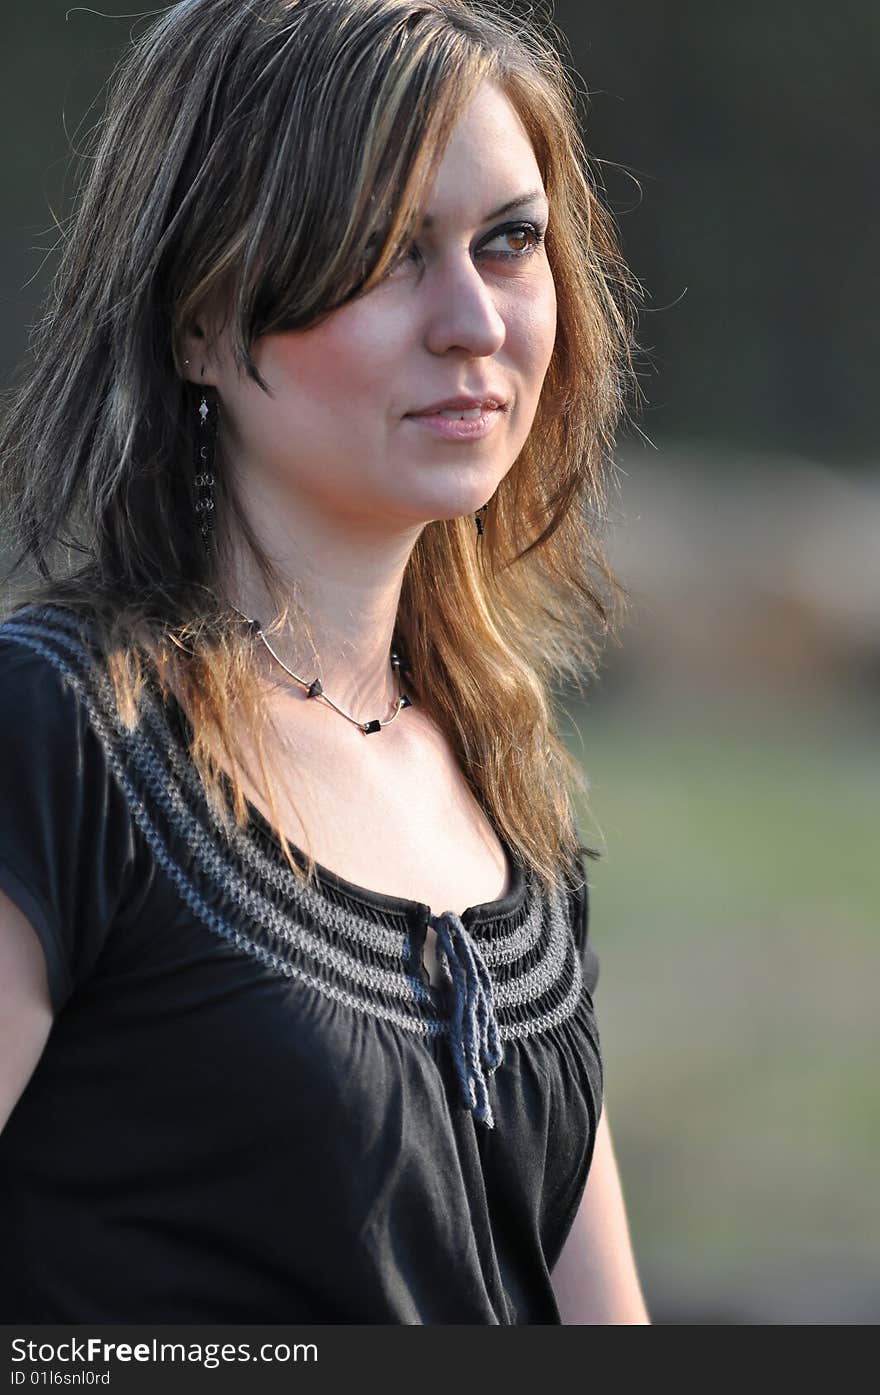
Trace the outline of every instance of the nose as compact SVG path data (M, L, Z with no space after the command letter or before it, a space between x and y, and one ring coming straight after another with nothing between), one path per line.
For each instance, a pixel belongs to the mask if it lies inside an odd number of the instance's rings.
M493 297L479 270L468 257L457 257L441 269L438 264L427 294L425 341L431 352L442 355L452 348L464 349L470 356L490 356L500 349L506 337L506 326Z

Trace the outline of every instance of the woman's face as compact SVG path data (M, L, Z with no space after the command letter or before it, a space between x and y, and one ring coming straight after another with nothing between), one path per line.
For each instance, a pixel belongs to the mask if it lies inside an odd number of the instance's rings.
M233 368L229 356L208 360L202 381L219 388L224 446L247 504L275 515L288 504L304 517L317 510L343 522L347 529L396 531L474 511L489 499L518 456L531 427L555 341L556 305L554 282L542 242L549 209L532 147L513 107L497 87L485 83L458 124L437 173L428 206L431 220L387 279L366 294L336 310L318 327L263 336L253 347L257 367L275 394L271 398ZM426 407L459 395L501 399L501 409L487 411L484 434L469 437L473 424L442 425L412 418Z

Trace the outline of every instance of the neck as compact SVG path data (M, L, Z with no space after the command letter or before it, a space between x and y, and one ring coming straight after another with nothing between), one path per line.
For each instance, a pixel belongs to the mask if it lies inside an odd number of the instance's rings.
M227 599L251 619L258 621L277 657L306 683L318 678L326 695L358 721L389 717L399 689L390 657L403 574L418 530L411 527L394 536L347 531L322 526L320 517L305 519L299 510L297 534L265 526L256 533L282 578L291 613L278 630L273 628L280 617L248 550L238 542L223 567ZM307 695L261 644L261 675L269 685L307 701ZM342 720L325 703L313 703L330 721Z

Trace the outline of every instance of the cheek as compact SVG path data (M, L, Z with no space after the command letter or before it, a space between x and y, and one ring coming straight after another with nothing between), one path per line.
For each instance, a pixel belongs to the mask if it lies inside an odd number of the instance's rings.
M243 401L238 403L238 450L259 461L265 475L284 481L296 480L303 488L326 497L336 497L340 488L350 489L353 469L361 475L384 457L390 385L396 380L389 344L393 336L380 336L363 319L339 312L314 329L264 336L255 347L255 363L273 395L269 398L254 384L248 384Z
M381 413L389 384L388 369L394 357L394 333L379 333L375 323L356 313L353 305L337 312L322 324L310 330L272 336L265 367L260 366L268 381L289 397L298 416L314 416L316 411L331 412L337 426L344 424L347 414L340 409L362 399L370 403Z
M545 370L549 363L555 345L557 330L557 300L555 284L549 266L547 266L538 318L540 344Z
M552 357L557 331L557 304L554 284L548 270L547 275L528 297L521 298L508 321L508 340L515 344L515 353L525 382L531 386L536 398Z

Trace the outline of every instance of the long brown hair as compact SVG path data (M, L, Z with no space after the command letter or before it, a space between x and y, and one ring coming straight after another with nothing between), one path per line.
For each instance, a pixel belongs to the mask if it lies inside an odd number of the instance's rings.
M457 120L480 83L491 79L508 95L530 135L552 211L545 244L557 291L557 338L530 436L490 503L479 548L472 515L426 524L406 566L393 640L410 663L409 690L451 741L473 791L516 852L548 886L580 847L575 803L590 785L557 732L550 685L597 676L600 638L613 634L629 596L608 563L602 543L615 432L636 382L634 325L639 286L627 269L579 132L576 95L557 30L470 0L184 0L133 41L111 76L105 116L93 134L50 295L31 339L32 357L9 395L0 433L0 482L5 530L18 553L6 581L26 563L37 570L4 604L65 604L90 619L124 722L134 727L146 675L181 702L193 731L192 757L209 798L228 815L220 782L230 776L235 823L249 819L240 773L254 779L234 730L242 719L252 736L273 824L295 873L267 763L266 732L277 736L256 677L254 642L224 597L222 565L205 555L194 520L195 399L181 372L181 338L212 296L229 306L232 346L241 369L264 387L250 351L259 335L306 328L376 283L420 224L438 161ZM278 623L309 624L250 527L221 467L217 476L218 540L234 518L277 608Z

